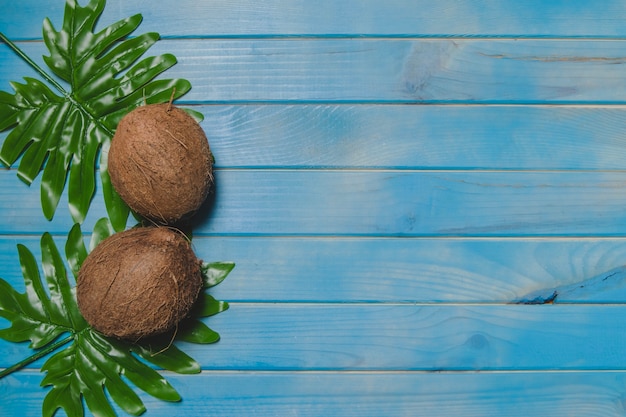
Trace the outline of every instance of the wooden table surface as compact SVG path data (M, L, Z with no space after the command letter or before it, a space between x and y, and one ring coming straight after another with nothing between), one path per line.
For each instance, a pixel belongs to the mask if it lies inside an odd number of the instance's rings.
M100 24L105 25L139 12L145 17L137 32L158 31L163 38L149 53L173 52L179 61L166 76L187 78L194 87L179 103L204 113L203 126L216 158L217 193L212 208L195 230L194 245L199 257L209 261L234 261L237 267L212 295L231 304L229 310L206 321L222 338L215 346L180 345L203 365L201 374L188 376L164 373L184 399L179 404L164 403L142 394L150 416L625 416L626 408L626 114L626 1L296 0L179 0L172 2L109 0ZM52 223L41 215L38 181L29 188L17 179L14 170L0 170L0 276L18 288L23 285L15 244L23 243L36 253L41 234L48 230L62 243L72 224L64 199ZM38 61L45 52L40 25L46 16L59 28L63 14L62 0L3 0L0 30ZM0 381L0 415L39 416L44 395L40 361ZM0 45L0 90L10 91L9 82L34 73L5 45ZM28 355L27 345L0 342L0 369ZM89 230L105 212L99 193L83 228ZM519 304L538 295L554 303Z

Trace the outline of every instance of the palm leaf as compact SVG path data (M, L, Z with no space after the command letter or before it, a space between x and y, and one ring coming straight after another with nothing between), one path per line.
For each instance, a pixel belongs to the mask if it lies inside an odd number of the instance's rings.
M25 293L20 293L0 278L0 315L11 322L10 327L0 330L0 338L13 342L30 341L30 346L37 351L32 357L0 373L1 377L43 356L53 353L41 368L46 374L41 384L50 388L43 402L43 416L53 416L58 409L63 409L69 417L84 416L84 403L95 416L115 416L114 403L128 414L139 415L146 409L135 388L163 401L179 401L181 397L172 385L158 372L158 368L184 374L201 372L199 364L171 342L181 339L193 343L212 343L219 340L219 335L207 327L201 319L228 309L228 304L204 293L193 310L190 318L181 323L175 339L173 333L134 344L105 337L89 327L80 314L77 306L74 289L63 260L50 234L46 233L41 238L42 274L32 253L24 245L17 245L24 279ZM65 246L65 255L74 279L88 253L80 227L77 223L69 233ZM226 277L234 265L229 263L204 264L205 288L215 285ZM101 219L96 223L90 243L91 248L115 232L108 219ZM215 279L207 279L210 274Z
M135 15L119 21L98 32L94 32L95 25L105 6L105 0L92 0L83 8L73 0L67 0L62 28L58 31L47 18L43 25L43 39L50 54L43 59L52 74L46 72L1 33L0 38L39 73L47 83L35 78L24 78L24 83L11 82L14 93L0 92L0 131L9 131L0 149L0 162L9 167L19 161L16 175L29 185L41 174L41 202L43 212L47 219L52 219L57 209L61 196L67 184L69 210L75 222L81 223L87 214L95 192L98 157L101 165L100 173L107 212L115 230L123 230L130 212L111 185L106 166L108 147L119 120L129 111L144 103L157 103L180 97L192 87L185 79L157 79L157 77L176 63L176 58L170 54L141 58L160 37L156 32L129 37L138 27L142 19L141 15Z
M18 251L26 290L24 294L19 293L5 281L0 278L0 316L11 321L11 327L0 330L0 337L11 342L19 342L30 341L30 346L35 349L39 349L51 343L61 335L68 332L79 332L86 328L87 324L79 313L73 293L66 277L66 271L58 251L50 234L46 233L41 237L42 261L45 278L43 281L36 260L30 251L23 245L18 245Z

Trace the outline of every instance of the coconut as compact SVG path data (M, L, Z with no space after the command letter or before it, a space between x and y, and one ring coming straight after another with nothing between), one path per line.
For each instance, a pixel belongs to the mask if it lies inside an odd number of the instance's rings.
M192 216L203 204L214 184L212 171L213 159L206 136L200 125L186 112L170 104L166 103L141 106L130 112L121 119L112 140L108 156L108 168L112 185L129 207L138 214L155 222L163 224L171 224Z
M115 234L102 241L84 260L77 278L77 300L79 309L86 320L92 327L107 336L134 341L171 330L188 315L203 285L201 262L196 257L186 237L181 233L166 227L140 227Z

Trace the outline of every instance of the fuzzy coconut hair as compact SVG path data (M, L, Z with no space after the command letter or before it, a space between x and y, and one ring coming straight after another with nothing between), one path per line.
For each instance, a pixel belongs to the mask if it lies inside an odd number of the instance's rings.
M77 280L77 299L79 309L88 323L95 329L107 336L134 341L166 332L174 328L189 312L196 300L203 285L200 262L196 257L186 237L179 232L166 227L140 227L115 234L104 240L90 253L81 266Z
M144 217L160 224L172 224L192 216L201 206L213 188L213 159L207 138L201 127L189 114L169 103L145 105L137 108L123 117L118 126L112 140L108 156L108 169L112 184L115 189L132 210Z

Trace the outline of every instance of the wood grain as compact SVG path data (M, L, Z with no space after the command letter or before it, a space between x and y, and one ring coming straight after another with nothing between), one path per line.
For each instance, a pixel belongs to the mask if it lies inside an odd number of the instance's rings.
M549 414L556 417L623 417L626 376L624 372L595 372L435 373L407 372L349 372L339 373L317 372L204 372L199 375L185 376L167 375L184 399L179 403L164 403L143 395L142 399L146 404L149 416L196 415L218 415L226 417L255 416L265 417L284 416L322 417L330 415L376 417L383 415L443 417L456 416L479 417L501 415L520 417ZM24 372L0 381L0 390L3 400L0 404L0 414L9 415L18 408L22 417L36 417L41 415L41 404L45 391L38 387L41 376L36 372Z
M180 64L168 71L168 77L187 78L194 87L184 98L184 102L194 103L253 102L330 102L524 104L550 103L557 104L624 104L626 76L621 68L626 59L626 41L618 40L608 42L596 40L551 40L403 39L241 39L163 40L150 49L150 55L175 51ZM14 71L21 68L18 58L5 46L0 49L0 60L6 63L0 71L0 85L8 87ZM21 42L20 46L30 55L36 57L46 53L42 42Z
M626 413L626 364L623 353L626 342L626 192L626 106L626 7L618 0L596 2L369 0L178 1L175 8L164 2L109 0L98 28L138 12L145 18L136 34L155 30L163 36L149 55L173 51L180 61L166 76L188 78L194 87L179 103L205 113L203 125L217 160L217 194L203 209L195 224L194 249L204 261L234 260L236 269L212 294L231 303L231 310L206 320L223 338L212 346L180 345L203 365L203 373L192 376L167 375L185 399L179 404L167 404L142 395L151 415L298 416L622 416ZM38 240L44 231L52 232L61 248L71 225L64 196L54 221L46 222L40 210L38 180L29 188L17 179L14 170L0 170L0 276L19 289L23 285L15 244L24 243L39 257ZM39 63L46 51L41 38L41 21L47 15L59 29L64 11L57 0L11 2L11 12L0 14L0 29ZM39 387L41 360L0 381L0 415L38 416L46 390ZM9 81L36 75L4 45L0 45L0 90L10 90ZM31 354L27 344L0 343L0 369ZM554 305L516 304L530 294L550 295L555 291L570 291ZM85 238L96 220L105 215L100 190L84 226Z
M457 170L624 170L626 157L626 108L618 106L501 106L430 105L426 106L361 104L303 105L252 105L201 105L192 107L206 116L201 125L208 137L219 168L361 168ZM7 135L0 133L0 141Z
M622 305L467 305L363 304L283 303L233 304L227 312L210 318L205 323L221 334L221 340L212 346L181 343L181 347L208 370L287 371L295 370L304 371L445 371L626 370L622 353L626 338L626 307ZM29 350L2 342L0 348L7 355L0 360L0 367L8 366L27 356Z
M217 173L217 192L213 208L207 221L198 224L197 233L258 234L420 236L565 236L617 236L624 234L619 225L624 224L625 195L622 191L625 178L621 172L584 173L578 172L487 172L325 171L284 170L262 172L233 170Z
M615 268L623 266L626 255L626 240L619 238L600 239L558 238L549 239L533 238L482 238L478 239L454 238L242 237L195 236L193 245L198 257L206 261L236 260L236 267L225 282L210 291L216 298L237 302L423 303L510 303L532 292L582 282L596 277L610 275ZM41 259L38 236L0 236L0 276L23 292L23 280L16 248L17 243L25 244L37 259ZM615 293L611 294L588 288L588 293L596 297L596 302L614 303L626 300L626 289L616 275L607 281ZM61 234L55 239L58 247L63 250L65 239Z
M424 0L405 1L399 0L378 1L374 0L358 0L302 2L295 0L275 0L260 2L252 0L233 0L226 4L218 0L195 1L191 0L180 0L174 13L170 5L143 0L129 2L122 0L109 0L101 24L107 24L140 12L144 17L143 30L156 31L167 37L230 36L348 36L358 35L379 36L422 36L597 37L623 37L626 14L622 1L608 0L592 4L584 1L550 2L535 0L521 2L509 0L495 2L442 0L435 2ZM55 23L61 24L63 11L57 0L24 0L13 5L10 13L0 15L0 26L11 37L32 39L41 37L41 22L46 15Z
M200 106L194 107L206 116L202 126L208 136L218 166L224 168L374 168L407 169L595 170L621 170L625 168L626 152L626 109L620 106L578 107L531 106L488 106L438 105L430 106L361 104L357 105L229 105Z
M624 235L626 194L622 192L626 176L624 172L568 172L440 171L254 170L226 170L216 172L216 194L197 218L196 234L245 235L287 235L410 236L619 236ZM0 175L0 211L13 220L0 225L2 234L39 233L43 230L55 233L67 233L72 225L68 210L62 205L54 222L47 222L40 213L39 192L37 182L29 189L17 180L12 171L2 171ZM97 197L83 228L89 231L97 219L105 214L101 196Z

